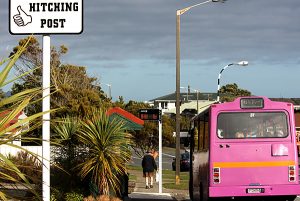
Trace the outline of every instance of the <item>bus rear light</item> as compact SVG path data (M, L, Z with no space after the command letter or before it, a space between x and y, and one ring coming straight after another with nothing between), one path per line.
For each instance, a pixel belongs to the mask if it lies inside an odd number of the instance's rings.
M295 175L296 177L295 170L295 166L289 166L289 182L295 182Z
M213 181L215 184L220 183L220 168L218 168L214 167L213 170Z
M219 173L214 173L214 177L219 177Z
M220 168L213 168L213 171L216 172L220 172Z

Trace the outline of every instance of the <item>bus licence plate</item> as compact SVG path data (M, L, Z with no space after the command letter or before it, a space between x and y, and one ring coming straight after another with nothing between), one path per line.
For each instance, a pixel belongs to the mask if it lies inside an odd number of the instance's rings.
M251 194L262 193L263 191L263 189L259 188L249 188L248 190L247 188L247 193Z

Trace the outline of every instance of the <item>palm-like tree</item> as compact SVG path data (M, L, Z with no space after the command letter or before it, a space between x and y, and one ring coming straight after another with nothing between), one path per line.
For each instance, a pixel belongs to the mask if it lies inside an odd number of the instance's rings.
M130 136L126 131L125 125L122 121L115 119L110 119L103 110L99 109L94 111L92 116L87 119L82 121L78 134L78 138L80 142L87 146L89 154L85 161L78 165L79 175L83 178L91 175L92 182L98 186L100 194L109 195L110 191L118 193L120 192L121 177L127 173L126 164L130 159L131 152L130 151L130 147L131 143Z
M53 146L54 144L58 148L53 150L55 156L59 156L54 159L56 164L66 171L69 172L67 188L70 190L73 188L75 178L72 176L76 173L74 171L74 167L76 164L76 151L77 139L76 133L78 130L79 126L79 122L78 118L74 117L66 116L66 117L56 121L53 127L53 130L55 134L54 138L55 138Z

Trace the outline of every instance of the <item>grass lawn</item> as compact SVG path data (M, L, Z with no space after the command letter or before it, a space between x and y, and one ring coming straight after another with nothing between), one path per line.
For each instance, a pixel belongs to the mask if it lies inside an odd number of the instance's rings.
M169 170L163 170L163 187L169 189L188 190L189 186L189 172L180 172L180 185L176 185L175 182L175 171ZM138 175L134 175L132 172L129 176L129 180L131 181L135 181L137 177L141 176L142 168L139 166L135 166L129 165L128 167L129 171L132 170L138 171Z

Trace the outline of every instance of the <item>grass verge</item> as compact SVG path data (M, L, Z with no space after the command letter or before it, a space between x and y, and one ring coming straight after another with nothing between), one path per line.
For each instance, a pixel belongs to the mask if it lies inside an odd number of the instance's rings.
M178 185L175 184L175 171L169 170L163 170L163 187L168 189L187 190L188 190L189 186L189 172L180 172L180 184ZM141 177L142 175L142 168L139 166L135 166L129 165L128 167L129 171L131 172L129 175L129 181L136 181L137 179L137 177ZM129 170L134 170L132 171Z

